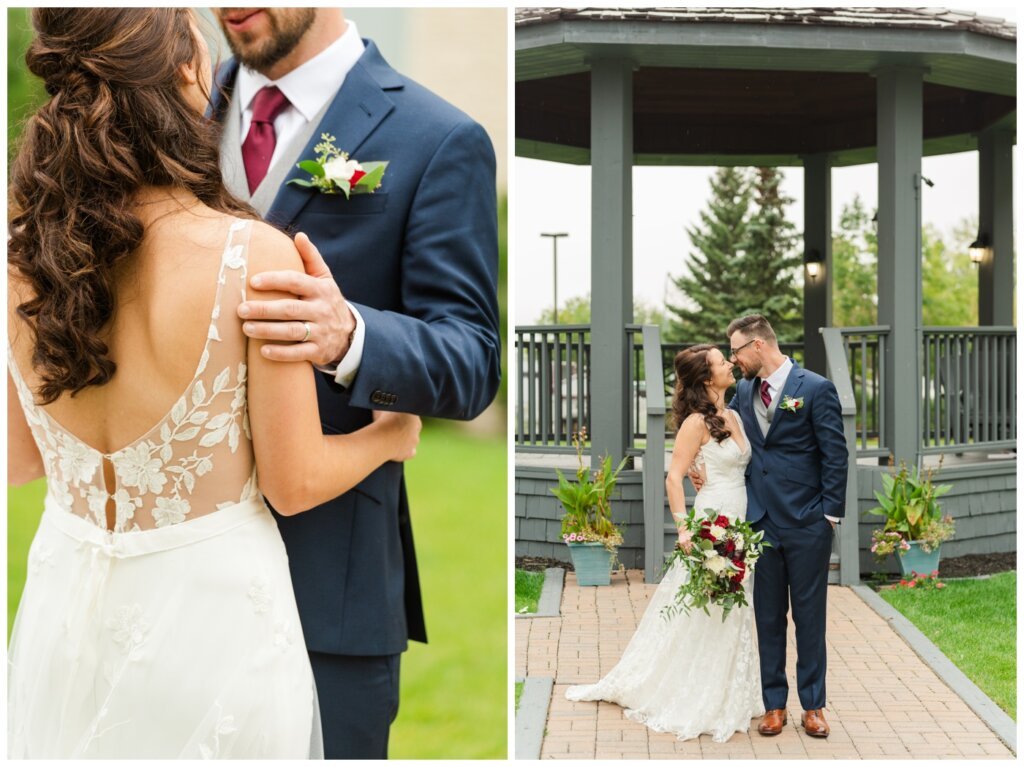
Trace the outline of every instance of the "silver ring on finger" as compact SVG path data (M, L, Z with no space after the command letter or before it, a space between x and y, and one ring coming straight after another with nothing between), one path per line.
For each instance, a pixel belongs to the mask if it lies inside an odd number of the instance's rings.
M300 343L303 343L309 340L311 336L311 324L307 321L303 321L302 324L305 329L305 334Z

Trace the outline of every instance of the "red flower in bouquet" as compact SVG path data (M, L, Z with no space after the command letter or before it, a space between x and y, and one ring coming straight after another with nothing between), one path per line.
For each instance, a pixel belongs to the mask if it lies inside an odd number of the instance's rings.
M710 616L709 606L716 605L721 608L723 621L734 606L747 606L746 584L762 549L770 544L763 541L763 532L754 532L748 521L730 521L728 517L713 510L698 513L691 509L686 520L680 524L682 534L689 535L691 544L688 549L678 548L666 564L666 568L677 565L687 568L689 576L680 587L673 603L663 608L662 613L667 619L680 612L688 612L697 606Z

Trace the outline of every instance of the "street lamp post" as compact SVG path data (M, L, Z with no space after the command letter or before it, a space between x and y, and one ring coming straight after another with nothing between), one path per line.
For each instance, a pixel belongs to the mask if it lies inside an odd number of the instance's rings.
M557 308L558 303L557 298L557 243L559 238L567 237L569 233L542 233L540 236L552 238L553 248L553 267L554 277L553 281L554 289L554 320L553 324L558 325Z

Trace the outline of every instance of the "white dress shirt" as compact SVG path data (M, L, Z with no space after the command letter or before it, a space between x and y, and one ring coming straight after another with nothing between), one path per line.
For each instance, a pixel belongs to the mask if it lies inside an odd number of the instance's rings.
M787 357L784 363L780 365L777 369L763 380L768 382L770 398L774 401L784 387L789 375L793 368L793 361ZM838 524L840 520L834 516L825 515L825 518L831 522Z
M241 110L240 139L243 143L251 122L254 98L259 89L274 84L287 98L289 103L274 120L276 143L270 167L281 160L281 154L298 132L314 118L329 100L334 98L350 71L366 49L354 22L347 20L344 34L313 58L274 81L259 73L244 66L240 67L236 84L236 92ZM354 306L349 303L356 325L349 349L335 370L319 367L325 372L334 374L336 382L348 388L357 373L361 360L365 335L365 328L362 318Z

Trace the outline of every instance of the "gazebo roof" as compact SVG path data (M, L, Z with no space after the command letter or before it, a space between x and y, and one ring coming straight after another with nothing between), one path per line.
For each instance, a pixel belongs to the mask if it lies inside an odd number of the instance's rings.
M624 58L634 64L634 162L643 165L799 165L804 154L829 153L835 166L875 161L876 125L875 71L894 66L913 66L924 70L924 151L927 156L975 149L977 132L994 125L1015 129L1016 25L997 19L942 9L850 8L671 8L615 9L521 8L516 11L516 152L520 156L584 164L589 163L590 125L590 60L599 57Z
M930 8L789 8L739 7L717 8L667 7L663 8L517 8L515 16L516 27L521 27L561 20L639 21L693 23L771 24L873 28L962 30L1016 41L1016 24L999 18L981 16L973 12Z

